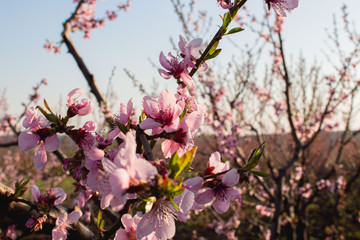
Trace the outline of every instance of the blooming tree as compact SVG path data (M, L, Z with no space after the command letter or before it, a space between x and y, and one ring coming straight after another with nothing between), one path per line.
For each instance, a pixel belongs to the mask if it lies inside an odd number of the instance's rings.
M354 184L358 179L360 167L357 160L359 152L350 145L357 146L355 139L359 133L357 124L356 101L358 93L359 34L350 26L345 6L343 10L344 35L352 49L346 51L340 43L339 29L334 21L334 33L327 36L334 45L330 52L338 52L338 58L326 55L334 69L323 73L319 65L314 64L309 68L302 56L291 66L287 60L282 34L284 29L283 9L291 9L299 3L291 1L266 1L269 7L273 7L278 16L272 18L267 11L263 21L258 22L257 17L251 13L247 13L248 22L240 18L236 19L240 27L252 29L258 38L250 48L240 49L244 60L232 61L223 75L219 76L215 68L199 75L198 79L202 86L197 91L208 107L208 114L205 119L214 134L209 137L214 150L218 150L222 156L241 166L246 163L250 145L266 143L265 160L254 171L260 170L271 174L264 179L254 174L242 179L251 183L250 188L242 188L242 204L251 207L256 205L256 210L235 218L245 224L233 225L234 217L223 219L230 224L219 221L217 232L229 237L231 232L236 232L241 236L258 237L257 231L263 233L262 238L277 239L282 236L291 239L307 239L311 236L322 238L334 236L340 238L353 235L358 224L356 207L351 206L349 196L356 198L351 192L356 188ZM257 63L267 49L270 53L270 64L265 70L263 79L259 79L255 73L260 68ZM209 199L215 192L208 191ZM230 1L221 1L225 6ZM315 215L315 206L319 209Z
M240 21L236 15L246 1L218 1L224 12L218 32L207 45L200 38L179 37L178 54L161 52L159 58L162 67L158 72L163 78L177 81L178 89L165 89L157 96L144 96L142 103L142 112L137 115L131 100L120 106L120 115L114 118L96 83L70 39L69 31L79 29L89 38L92 29L103 25L104 19L95 20L91 10L97 1L78 1L76 9L70 18L64 23L63 42L77 62L98 102L111 129L106 133L97 131L95 122L89 121L79 128L70 125L69 120L78 116L88 115L93 109L93 104L80 89L74 89L67 96L67 112L63 115L54 112L45 100L44 107L26 108L22 125L26 130L19 133L18 143L23 152L36 147L33 160L36 169L45 171L49 163L46 152L54 152L62 162L63 168L75 181L77 200L74 209L64 209L57 205L63 201L64 195L59 188L50 188L45 195L41 195L39 188L33 185L31 189L35 202L18 199L25 191L26 182L17 182L14 191L2 188L6 206L13 202L25 208L21 203L28 206L26 224L30 231L37 231L50 224L54 239L65 239L71 231L78 232L85 239L167 239L175 237L175 221L186 222L191 212L198 212L211 204L216 216L228 212L231 201L241 201L245 205L255 202L259 217L251 218L246 223L254 225L271 239L276 239L286 231L294 238L307 239L309 231L309 208L325 194L335 201L329 206L338 209L337 214L341 213L352 185L360 173L358 164L349 172L341 166L347 148L359 131L351 131L351 127L358 88L357 71L359 44L359 36L350 27L344 10L345 30L354 49L347 55L340 55L340 66L334 74L320 76L318 67L314 66L308 71L302 57L294 69L288 66L282 36L285 10L292 10L298 6L298 1L265 0L265 4L277 14L273 24L268 16L260 25L262 31L253 28L265 45L271 46L272 63L262 82L251 79L255 67L251 53L243 66L235 65L239 71L234 75L235 82L216 79L208 61L221 53L217 47L221 39L227 35L242 31L240 27L228 29L233 20ZM209 158L207 168L195 170L190 166L199 147L194 140L204 122L213 129L216 142L214 152ZM93 201L101 210L97 218L92 220L97 229L90 231L77 222L87 201ZM324 141L326 130L343 129L335 141L331 141L327 154L316 152L315 143ZM59 135L65 135L73 142L75 154L66 157L59 150ZM237 228L239 219L245 220L235 213L222 227L229 238L235 238L235 233L230 231L233 227ZM252 132L257 146L254 151L242 148L245 133ZM335 234L341 225L329 227L327 235ZM205 100L196 99L195 92L190 90L197 87ZM107 18L112 21L119 12L107 11ZM113 224L104 223L101 212L108 215ZM161 157L154 156L155 145L160 145ZM274 143L264 154L264 142ZM119 5L118 10L126 10L131 4ZM51 44L44 47L49 50L60 51ZM277 135L269 135L269 128L275 128ZM9 236L14 235L13 225L9 225ZM258 164L262 153L265 158L264 164ZM338 118L343 118L343 125L337 124ZM341 52L340 45L336 43L335 48ZM8 127L12 126L12 120L8 118ZM225 88L225 83L235 87ZM252 183L245 186L240 184L245 182ZM331 37L337 43L336 35ZM232 93L226 95L227 88Z

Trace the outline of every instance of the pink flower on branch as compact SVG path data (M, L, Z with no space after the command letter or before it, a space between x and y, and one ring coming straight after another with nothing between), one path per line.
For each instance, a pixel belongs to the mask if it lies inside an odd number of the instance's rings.
M217 1L223 9L230 9L234 5L231 0L217 0Z
M164 157L167 158L171 157L176 151L180 157L188 150L193 147L194 132L199 129L204 120L204 116L201 112L197 111L186 115L182 120L179 128L176 132L168 134L168 138L162 143L161 148L164 154Z
M170 59L170 60L166 59L165 55L161 51L159 59L160 63L165 70L161 69L158 70L161 76L166 79L170 79L173 75L173 77L178 80L181 79L186 86L192 87L193 85L193 80L189 74L189 72L187 68L187 64L185 60L185 59L180 61L180 59L176 57L174 57L170 52L168 55Z
M158 98L153 98L146 96L143 99L143 107L147 118L139 124L142 129L152 129L154 134L160 134L163 130L167 132L173 132L179 129L180 118L179 118L184 109L178 104L177 104L175 95L169 90L163 90Z
M180 50L180 54L184 59L185 62L187 66L191 68L195 68L196 67L195 63L198 57L199 59L200 55L200 52L202 45L203 40L200 38L194 39L189 43L187 43L182 35L179 36L179 41L178 45ZM201 66L206 66L201 70L205 71L208 68L207 63L205 63Z
M137 226L141 219L141 218L138 212L133 218L130 214L125 214L121 217L121 221L125 229L121 228L116 232L114 240L133 240L137 239L136 236L136 232ZM157 239L153 233L141 239L142 240L157 240Z
M229 207L230 201L237 200L241 201L241 196L238 191L231 188L238 183L240 177L236 169L232 169L226 173L223 177L220 183L215 184L215 186L206 190L196 196L195 201L199 204L206 204L210 202L215 198L215 201L213 202L213 206L216 212L220 214L225 213Z
M66 199L67 195L62 188L58 187L52 188L51 187L45 195L41 195L40 191L37 185L32 185L30 188L34 199L37 203L43 206L46 206L51 207L55 205L59 205L60 204Z
M82 216L82 212L80 211L74 211L69 214L68 214L65 212L60 214L57 219L55 228L52 231L52 239L55 240L63 240L67 239L67 228L69 228L71 223L72 224L74 223Z
M47 127L50 126L50 122L42 116L37 117L37 111L34 107L27 109L23 123L23 127L29 128L29 131L26 131L19 134L18 144L22 152L29 150L40 144L36 150L35 155L33 160L36 169L40 170L44 168L47 162L47 156L46 151L51 152L56 151L60 145L60 141L57 135L52 133L51 129Z
M125 139L125 145L120 149L113 162L107 158L102 159L102 163L104 171L103 174L103 178L99 184L99 190L102 195L101 207L104 208L111 205L114 210L117 211L121 209L127 200L127 196L126 192L130 186L136 186L143 182L150 181L157 173L156 168L149 162L136 153L136 141L132 132L128 132Z
M286 14L284 10L290 11L298 7L299 1L300 0L265 0L265 1L268 6L269 11L272 7L274 9L275 13L279 16L286 17Z
M153 205L151 210L143 216L137 226L136 235L138 239L141 239L155 233L155 237L159 239L171 239L175 234L175 220L178 216L185 221L186 217L179 215L185 214L190 210L194 203L194 195L191 191L185 190L182 194L175 197L174 200L177 204L179 208L179 210L174 209L171 205L169 201L163 200L157 200Z
M76 115L84 116L92 112L93 108L93 105L91 100L87 98L84 98L79 101L80 97L83 93L83 90L82 90L78 88L73 90L67 95L67 105L68 109L67 114L69 117L73 117Z
M219 173L226 171L230 169L230 166L228 161L224 163L221 160L221 156L219 152L215 152L211 154L211 155L208 162L208 168L203 171L205 175L211 175Z

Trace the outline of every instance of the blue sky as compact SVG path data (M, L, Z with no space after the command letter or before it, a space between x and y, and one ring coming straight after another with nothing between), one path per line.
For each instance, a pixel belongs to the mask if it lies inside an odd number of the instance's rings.
M46 39L56 42L60 40L60 35L63 21L69 17L75 6L72 0L18 0L18 1L0 1L0 30L1 34L0 43L0 91L6 89L10 113L18 113L22 110L20 102L26 102L32 87L44 77L48 80L49 85L40 91L42 98L46 98L51 106L58 106L60 95L64 101L68 92L78 87L88 90L87 85L72 57L66 52L66 48L62 47L60 55L48 54L43 47ZM105 92L112 69L116 67L115 75L113 79L113 86L119 98L115 100L117 106L122 102L127 102L132 96L137 104L141 103L141 98L129 79L125 76L123 69L127 67L146 86L151 86L152 80L155 79L165 84L159 88L171 87L175 90L175 85L161 78L158 74L156 69L151 66L149 58L157 64L160 51L168 52L172 50L169 38L172 37L177 41L181 28L169 0L133 0L133 5L129 12L120 14L115 21L110 22L103 28L93 31L91 39L83 40L81 34L73 34L72 38L89 69L95 76L101 89ZM325 27L331 28L333 14L340 14L340 7L346 2L349 8L350 18L360 24L360 16L357 12L360 8L360 0L303 0L298 8L287 16L284 35L286 44L291 54L298 55L301 51L304 56L321 60L325 37ZM224 11L218 7L215 0L198 0L199 7L207 10L209 15L213 16L213 24L211 34L216 32L216 25L220 23L219 17ZM263 11L263 0L248 0L248 7L257 14ZM116 5L119 1L109 0L105 2L99 0L98 14L102 14L108 8ZM232 40L238 43L245 43L251 39L250 32L230 36ZM223 43L223 57L229 57L234 53L230 43L226 39ZM208 40L212 36L208 35L202 37Z

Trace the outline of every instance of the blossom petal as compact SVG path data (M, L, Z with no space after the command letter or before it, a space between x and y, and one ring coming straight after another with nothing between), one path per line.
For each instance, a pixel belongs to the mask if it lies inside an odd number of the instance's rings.
M35 155L33 160L35 167L37 170L41 170L46 166L47 160L47 156L44 144L40 144L35 153Z
M60 226L66 222L68 216L67 212L62 212L64 213L59 214L56 220L56 227Z
M170 158L175 152L179 150L180 146L180 144L174 141L170 140L166 140L161 144L161 148L163 152L165 158Z
M229 189L226 190L226 195L229 200L238 200L239 202L240 203L242 199L240 194L237 190L229 188Z
M171 65L170 63L165 56L163 52L161 52L159 56L159 61L162 66L167 70L171 70Z
M33 185L30 187L32 195L35 201L38 202L40 198L40 191L38 186L37 185Z
M212 189L208 188L205 192L201 193L196 196L195 201L200 204L206 204L212 201L215 195L215 193Z
M66 229L58 228L54 228L52 231L52 239L55 240L65 240L67 237L67 233Z
M96 147L92 147L91 149L87 151L87 154L90 159L95 160L99 160L103 158L104 156L104 151Z
M153 210L155 209L152 209L152 210L144 215L141 219L137 226L136 233L136 235L137 239L141 239L147 236L153 232L154 230L154 226L155 222L157 222L156 216Z
M69 224L75 223L82 215L82 212L80 211L74 211L69 214L68 215L66 222Z
M127 195L129 194L125 194L120 197L116 197L112 199L110 204L113 210L114 211L116 212L122 210L127 200Z
M162 125L161 123L157 122L151 118L146 118L145 120L140 123L140 128L143 129L151 129L159 127L163 126Z
M164 130L168 133L174 132L178 130L180 125L180 121L179 117L177 117L174 119L173 120L170 125L168 125L164 126Z
M180 72L180 77L185 84L190 87L193 87L194 83L192 78L189 74L182 72L181 74Z
M128 236L128 232L124 229L120 228L121 229L118 229L115 235L114 240L129 240Z
M132 226L133 227L134 226L134 222L132 216L129 214L124 214L121 218L121 222L122 222L126 230L130 230Z
M95 122L90 120L91 121L87 121L83 126L84 129L88 131L96 131L96 124Z
M18 141L18 144L21 149L22 152L26 151L35 147L40 140L40 136L29 131L25 132L20 133Z
M104 196L102 196L100 205L101 209L103 209L109 206L111 201L112 200L114 196L110 193L108 194L107 194Z
M72 104L79 99L82 94L83 94L83 90L79 88L75 88L77 89L73 89L67 96L67 100L68 104Z
M103 158L101 162L102 162L103 167L106 172L112 173L117 167L114 163L106 158Z
M224 198L217 197L214 202L213 205L214 208L217 213L222 214L226 212L229 208L229 205L230 201L228 199Z
M194 132L197 128L198 130L203 123L204 117L204 115L197 111L186 115L183 120L183 121L186 126L187 127L183 128L185 130L183 131L187 131Z
M175 234L176 230L175 227L175 223L174 218L170 216L170 217L167 218L167 221L159 220L157 220L158 227L156 228L155 229L155 236L160 239L172 239Z
M54 135L47 137L44 142L46 151L51 152L56 151L60 146L60 141L57 135L55 133Z
M174 94L170 89L166 89L161 92L158 100L159 104L159 108L165 112L169 112L173 113L173 111L171 110L175 109L176 103L176 98Z
M162 78L163 77L165 79L170 79L172 75L166 71L162 69L158 69L158 71Z
M59 205L60 204L66 199L67 195L63 189L59 187L54 187L56 188L51 188L52 193L55 194L56 198L57 198L55 202L54 203L55 205Z
M194 193L188 190L186 190L179 196L183 196L178 204L179 208L184 212L186 212L190 210L193 205L195 196Z
M158 173L156 167L154 166L149 162L142 158L135 158L134 164L133 168L135 168L135 176L132 176L140 180L143 180L148 181L151 179Z
M185 188L195 193L202 187L203 183L203 178L202 178L198 176L191 178L185 181L184 186L185 184Z
M223 177L222 181L225 186L230 187L231 187L237 184L239 180L239 176L240 177L236 169L232 169L226 173Z
M126 170L121 168L119 168L112 172L109 178L109 182L111 187L112 194L115 196L117 196L121 197L122 194L129 188L130 184L130 178Z
M151 117L156 118L156 116L159 111L159 104L157 100L158 99L154 99L148 96L145 96L143 99L142 103L144 110L144 111L146 115Z

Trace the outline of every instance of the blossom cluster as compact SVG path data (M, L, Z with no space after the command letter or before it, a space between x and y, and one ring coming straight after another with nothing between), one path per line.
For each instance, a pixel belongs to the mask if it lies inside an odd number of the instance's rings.
M83 93L82 89L74 89L67 96L67 110L65 118L53 113L49 106L45 105L47 109L30 107L26 112L23 126L28 129L19 135L19 146L23 152L36 147L34 162L35 168L39 170L45 168L47 161L47 152L56 151L60 145L59 134L65 134L71 138L79 149L73 157L65 159L63 168L77 181L78 207L85 207L85 202L95 195L101 196L101 209L110 207L115 211L121 211L129 200L147 203L146 210L134 209L136 216L123 215L122 219L125 229L119 229L114 239L123 239L119 236L135 236L139 239L169 239L175 235L175 220L186 221L191 209L201 210L206 205L212 202L215 210L219 213L224 213L228 210L231 199L241 201L240 193L232 188L239 182L240 176L237 169L231 169L229 163L223 163L218 152L211 155L207 168L194 177L182 183L182 175L191 163L196 149L194 138L205 118L205 107L198 103L183 83L180 81L176 94L168 89L161 92L158 98L145 96L142 103L143 111L138 122L132 118L134 110L132 100L126 104L120 104L120 113L114 120L115 126L108 135L103 135L96 132L96 124L92 121L86 122L83 127L77 128L68 125L68 120L76 116L85 116L92 112L93 105L90 99L82 97ZM30 219L26 225L34 231L39 230L44 222L48 221L47 211L64 200L63 191L58 188L50 189L46 195L40 195L38 187L32 186L32 192L39 209L43 212L39 217ZM66 228L81 217L81 212L76 211L69 214L65 212L57 217L53 234L54 239L66 238ZM198 39L187 44L181 35L179 45L183 57L182 64L187 67L195 67L194 48L198 49L202 40ZM156 160L147 156L143 150L149 140L160 141L164 159ZM182 161L187 161L188 165L179 171ZM122 143L116 148L111 148L117 141ZM140 135L145 138L146 143L140 141ZM174 76L177 80L181 78L180 74Z
M163 68L158 70L161 76L166 79L174 78L178 84L176 93L168 89L162 91L158 97L145 96L142 101L143 110L138 119L134 119L134 111L132 99L126 104L120 104L120 113L112 123L112 128L108 134L97 131L95 122L87 121L80 129L70 125L68 121L76 116L85 116L93 112L93 102L85 96L81 89L74 89L67 96L67 110L64 117L54 113L45 101L45 107L27 108L23 125L27 130L19 134L19 146L23 152L36 147L34 161L35 168L42 171L47 165L47 152L57 151L60 146L59 134L65 134L76 144L76 151L73 156L64 160L62 169L75 179L76 193L78 193L77 208L83 208L92 197L100 197L100 209L110 208L117 212L124 210L128 202L134 203L128 214L122 215L121 220L124 227L117 230L114 239L171 239L175 234L175 221L187 221L191 210L199 211L211 205L219 215L228 212L231 200L241 202L241 194L235 186L247 179L247 172L256 166L261 155L260 151L255 151L244 167L232 168L228 162L222 162L220 152L215 152L210 156L207 167L197 173L189 168L196 153L195 137L206 117L206 108L197 102L189 88L196 86L192 77L194 72L206 71L208 67L207 59L203 55L203 40L198 38L188 42L180 34L177 55L169 53L167 59L162 51L158 60ZM33 231L40 230L44 222L52 222L55 226L52 232L53 239L67 239L67 229L83 215L80 210L75 210L70 213L63 211L55 218L50 215L51 209L64 201L66 195L61 188L52 188L42 195L38 187L33 184L31 191L40 215L28 220L26 226ZM95 20L92 7L97 1L85 1L88 5L83 5L72 24L73 29L80 28L88 38L91 29L103 25L102 21ZM281 7L292 9L296 5L287 5L281 1L267 1L279 15ZM155 159L152 153L153 145L161 142L162 157ZM233 1L218 1L223 9L235 7ZM107 12L108 18L112 21L116 16L116 12ZM126 10L130 5L119 5L119 9ZM258 95L266 98L268 94L264 91ZM219 97L223 96L226 91L218 91Z

